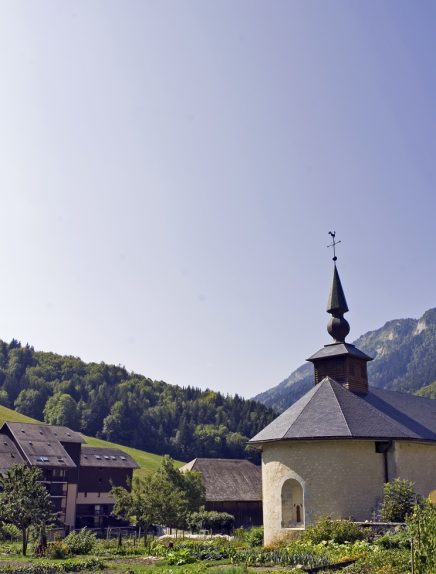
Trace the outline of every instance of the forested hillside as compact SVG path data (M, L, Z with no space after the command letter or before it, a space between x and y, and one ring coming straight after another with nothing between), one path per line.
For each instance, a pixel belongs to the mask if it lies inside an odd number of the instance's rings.
M369 382L371 386L413 393L418 392L426 396L436 398L436 308L428 310L420 319L399 319L390 321L377 330L368 332L357 339L353 344L375 359L368 364ZM283 411L312 387L313 383L313 364L305 363L280 384L258 395L254 399L259 401L266 405L279 411Z
M159 455L132 448L127 446L114 443L93 437L83 435L86 442L82 445L83 448L90 447L119 448L131 456L138 464L140 467L134 470L134 476L144 477L155 471L160 465L163 458ZM36 420L4 406L0 404L0 427L7 421L34 423L41 422ZM177 467L184 463L176 460L175 463Z
M36 351L28 345L24 346L14 340L8 344L0 340L0 403L30 417L50 423L66 425L85 434L158 454L168 453L177 459L186 460L195 457L243 457L256 458L257 453L245 450L246 441L274 418L274 411L258 403L236 396L230 397L211 391L202 391L193 387L184 388L149 379L141 375L127 372L125 368L103 363L85 363L78 358Z

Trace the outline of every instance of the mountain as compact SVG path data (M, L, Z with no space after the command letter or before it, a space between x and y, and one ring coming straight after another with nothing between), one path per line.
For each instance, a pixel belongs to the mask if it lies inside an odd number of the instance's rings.
M101 363L86 363L75 357L37 351L28 345L23 346L15 340L8 343L0 340L0 404L32 418L53 424L65 425L86 435L156 454L170 454L173 458L186 461L196 457L247 458L256 460L260 457L256 450L246 448L247 439L254 435L275 418L276 413L260 403L236 396L226 396L210 390L203 391L193 387L183 388L160 381L154 381L142 375L129 372L123 367Z
M86 442L82 447L96 447L117 448L127 453L136 461L140 468L134 470L134 476L143 477L157 469L160 465L162 458L161 456L106 441L92 437L83 436ZM41 422L0 405L0 427L7 421L19 422L36 423ZM181 466L183 463L175 461L176 466Z
M387 322L383 327L365 334L358 338L353 344L375 359L367 365L370 385L377 387L405 392L414 393L418 392L424 396L436 397L436 307L425 312L421 319L398 319ZM313 386L313 364L306 363L293 372L289 377L276 386L254 397L253 399L281 412L297 400Z

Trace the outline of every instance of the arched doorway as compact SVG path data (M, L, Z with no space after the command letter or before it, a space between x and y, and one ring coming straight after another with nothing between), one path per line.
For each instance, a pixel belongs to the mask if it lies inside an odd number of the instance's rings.
M287 479L282 486L281 498L282 520L282 528L300 527L304 525L304 512L303 489L300 483L294 479Z

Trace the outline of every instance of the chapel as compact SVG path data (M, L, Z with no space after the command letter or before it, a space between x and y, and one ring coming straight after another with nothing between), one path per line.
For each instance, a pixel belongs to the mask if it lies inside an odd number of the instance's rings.
M383 485L397 477L413 481L416 492L425 497L436 495L436 400L372 387L368 381L367 363L373 359L345 340L351 328L343 315L349 310L337 268L335 256L332 285L328 300L327 311L331 316L327 329L333 340L307 359L314 364L314 387L248 442L262 450L262 492L265 545L285 536L291 529L303 529L322 515L361 521L373 520L377 515L383 497Z

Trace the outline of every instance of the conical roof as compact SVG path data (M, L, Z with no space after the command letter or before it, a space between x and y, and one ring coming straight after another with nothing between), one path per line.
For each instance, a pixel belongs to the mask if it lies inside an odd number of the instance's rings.
M402 393L373 389L367 395L358 395L350 392L330 377L326 377L318 384L254 437L249 442L258 443L283 440L336 438L341 439L357 438L364 439L394 439L436 441L436 401L420 397L415 397Z
M334 315L338 313L343 314L349 311L339 275L335 263L334 268L333 281L327 305L327 312Z

